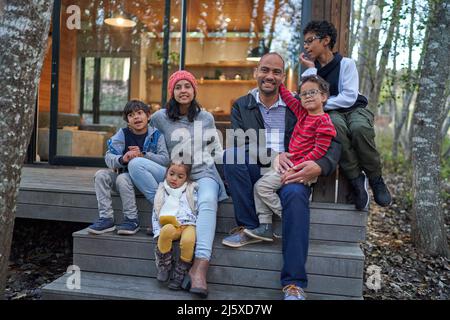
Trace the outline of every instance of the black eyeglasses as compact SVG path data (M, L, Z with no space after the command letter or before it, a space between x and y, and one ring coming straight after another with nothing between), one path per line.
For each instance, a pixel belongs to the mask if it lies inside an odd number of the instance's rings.
M323 38L318 36L314 36L310 38L305 40L304 43L304 45L310 45L314 40L319 39L319 40Z

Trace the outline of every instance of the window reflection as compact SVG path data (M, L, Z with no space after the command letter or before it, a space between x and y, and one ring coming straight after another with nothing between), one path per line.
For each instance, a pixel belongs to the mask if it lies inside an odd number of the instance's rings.
M58 136L57 155L91 157L103 157L107 140L117 129L126 125L121 117L120 112L128 99L139 99L151 105L155 111L161 107L163 48L163 28L165 0L137 0L133 1L111 0L63 0L61 11L60 49L58 94ZM278 52L285 58L288 78L287 84L290 89L295 90L297 81L298 54L300 47L300 32L301 0L202 0L188 1L187 24L186 69L194 73L200 82L199 102L223 121L229 121L230 108L233 101L257 85L252 76L258 61L247 59L269 50ZM48 158L48 139L50 100L51 37L41 80L39 111L39 157L45 162ZM169 74L179 68L181 34L181 0L172 0L170 17ZM80 29L72 29L67 23L74 14L66 10L72 5L78 6L80 10Z

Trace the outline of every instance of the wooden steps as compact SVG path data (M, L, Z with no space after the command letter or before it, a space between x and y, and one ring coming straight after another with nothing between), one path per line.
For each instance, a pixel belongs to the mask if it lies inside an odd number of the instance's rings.
M98 218L97 202L94 191L58 190L33 190L25 189L18 194L17 217L91 223ZM366 233L367 212L355 210L352 205L311 202L311 217L310 238L316 240L322 240L356 242L364 241ZM219 209L217 219L217 232L227 233L236 225L233 210L232 200L228 199L219 204ZM151 220L151 206L143 196L137 196L137 202L141 226L147 227ZM113 206L115 213L115 221L120 222L122 218L120 197L116 193L113 197Z
M61 277L45 287L44 292L44 298L54 300L126 300L130 299L137 300L204 300L184 291L173 291L162 285L154 278L130 276L116 275L100 273L83 272L81 279L81 290L71 290L67 288L66 283L68 279L68 275ZM228 285L209 284L209 291L208 300L278 300L282 299L282 294L281 290L261 289L256 290L250 287L239 287ZM347 297L331 295L308 293L307 298L313 300L321 299L322 300L354 300L354 297Z
M74 233L74 264L81 268L81 290L69 290L66 286L67 274L43 288L43 298L48 299L196 299L187 292L170 291L155 280L156 271L153 254L154 244L153 239L142 231L134 236L119 236L113 233L97 236L90 235L84 230ZM364 257L358 242L364 241L366 236L367 211L356 211L353 205L327 202L334 197L345 197L345 192L337 193L321 185L313 195L310 220L310 245L307 266L309 281L307 291L309 299L362 299ZM216 234L208 280L210 291L210 299L224 300L229 299L281 299L280 272L282 265L281 242L256 244L234 249L223 246L221 242L229 230L235 226L232 200L220 202L217 218ZM32 168L24 168L17 206L17 217L91 223L98 218L97 203L93 186L93 175L98 168ZM137 198L141 226L145 228L150 223L151 207L141 194ZM113 200L116 222L120 222L122 218L120 197L115 193ZM333 185L332 178L328 178L328 185Z
M255 244L236 249L225 247L220 243L225 234L216 234L211 263L208 275L208 283L220 286L231 287L236 294L233 299L238 299L240 288L253 288L255 292L259 292L258 299L272 299L281 297L280 274L282 263L281 242ZM155 243L151 237L141 232L134 236L119 236L113 233L101 235L89 235L85 229L74 233L74 262L82 271L82 284L84 275L87 271L89 276L102 274L123 276L132 275L140 279L141 283L149 283L145 278L156 278L156 272L153 253ZM312 240L310 246L307 266L309 281L307 294L317 299L360 299L362 291L362 278L364 262L364 256L358 245L353 243L332 243L328 241L318 241ZM57 292L56 288L66 292L65 282L60 282L59 287L55 285L44 289L44 298L49 298ZM84 285L78 294L84 293L95 296L94 287L85 292ZM184 292L183 299L189 299L190 295ZM106 293L98 291L99 298Z

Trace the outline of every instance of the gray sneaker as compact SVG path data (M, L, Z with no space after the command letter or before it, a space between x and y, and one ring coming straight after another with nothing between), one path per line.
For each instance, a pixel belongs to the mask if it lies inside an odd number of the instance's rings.
M282 239L282 221L278 219L274 219L273 224L273 237L277 238L278 239Z
M273 237L272 224L267 224L262 223L260 226L254 229L244 229L244 233L250 236L250 237L265 241L272 242L273 242Z
M235 248L241 247L248 244L262 242L262 240L257 239L250 237L244 233L244 229L243 227L239 227L231 230L230 235L224 238L222 242L223 245Z

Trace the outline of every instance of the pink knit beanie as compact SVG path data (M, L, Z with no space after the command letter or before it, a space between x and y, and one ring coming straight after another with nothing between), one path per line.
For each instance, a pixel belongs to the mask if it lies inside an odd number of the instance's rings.
M197 82L194 76L189 72L184 70L181 70L177 71L171 75L168 82L168 86L170 97L174 97L173 96L175 84L181 80L186 80L190 82L194 89L194 93L196 96L197 90Z

